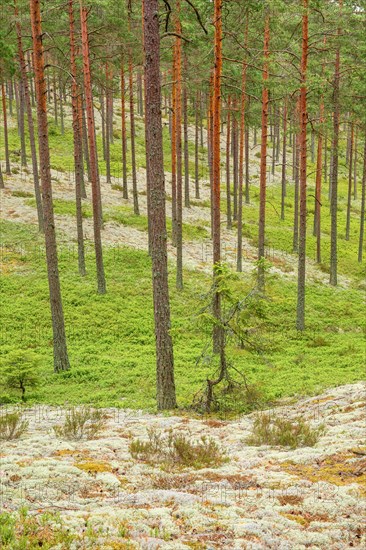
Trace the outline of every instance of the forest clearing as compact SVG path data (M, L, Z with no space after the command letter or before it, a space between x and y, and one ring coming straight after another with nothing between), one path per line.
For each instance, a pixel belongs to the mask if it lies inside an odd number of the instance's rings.
M366 470L365 376L366 22L364 2L299 0L248 2L241 0L66 0L4 0L0 24L0 547L6 549L217 549L282 550L363 548L366 542L364 525Z

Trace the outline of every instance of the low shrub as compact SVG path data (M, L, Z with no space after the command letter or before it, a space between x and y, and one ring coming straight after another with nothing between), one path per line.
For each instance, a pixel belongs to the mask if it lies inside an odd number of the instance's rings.
M324 433L324 427L313 428L303 419L298 417L291 420L286 418L274 417L267 413L261 413L255 418L251 434L246 440L247 445L258 446L264 445L288 447L293 449L298 447L313 446L316 444L321 434Z
M22 413L16 412L12 412L0 416L0 440L12 440L17 439L27 431L29 423L22 418Z
M87 406L83 406L79 408L73 406L66 414L65 421L63 425L54 426L54 432L59 437L67 439L74 439L78 440L83 438L88 439L92 439L98 435L104 428L106 423L106 416L104 412L98 409L93 409Z
M133 458L139 460L150 463L158 463L168 466L178 465L184 467L192 467L198 469L206 467L217 467L228 460L227 458L214 440L203 436L198 440L192 440L189 434L185 434L181 433L175 434L172 429L166 432L159 432L151 428L148 432L148 440L135 439L130 443L129 450Z

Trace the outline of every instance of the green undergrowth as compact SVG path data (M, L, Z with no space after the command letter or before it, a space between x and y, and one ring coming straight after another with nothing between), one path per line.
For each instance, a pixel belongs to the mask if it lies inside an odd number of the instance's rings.
M95 264L92 247L87 248L87 277L80 278L77 271L76 249L62 244L63 234L58 234L61 281L71 370L57 375L52 372L52 338L48 289L42 237L38 236L33 226L2 221L0 227L1 242L0 315L0 347L3 358L14 350L32 349L40 358L39 368L40 384L26 392L27 401L54 404L89 404L155 410L155 339L154 334L150 259L146 253L125 247L104 249L108 293L104 296L96 295ZM264 400L272 401L282 397L300 394L314 394L326 387L361 380L364 374L364 313L363 294L360 290L335 288L315 283L307 285L306 317L307 329L302 334L295 330L296 282L272 275L267 282L267 300L263 301L261 323L247 326L254 339L261 343L262 352L254 352L231 345L228 351L231 362L246 375L248 383L259 386ZM203 362L197 368L196 361L207 341L206 335L195 320L211 284L211 278L201 273L184 271L184 291L175 291L175 270L170 263L172 331L175 353L176 384L179 407L189 406L195 393L201 389L211 372L211 367ZM235 277L231 283L236 293L243 298L254 285L249 276ZM20 401L19 392L0 388L1 401L10 402ZM233 407L242 408L242 404L232 403Z

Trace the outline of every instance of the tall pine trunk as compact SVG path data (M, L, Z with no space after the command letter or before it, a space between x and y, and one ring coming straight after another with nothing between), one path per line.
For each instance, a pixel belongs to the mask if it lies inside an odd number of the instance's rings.
M299 106L300 126L300 209L299 217L300 219L299 230L298 274L297 301L297 315L296 326L298 330L305 330L305 283L306 261L306 210L307 188L307 100L306 96L307 92L307 71L308 49L308 0L303 0L303 5L304 11L302 19L302 41L301 76L301 82Z
M282 160L281 183L281 219L284 220L285 218L285 209L286 187L286 173L287 151L287 98L285 98L283 112L283 130L282 153Z
M349 148L349 163L348 186L347 208L346 221L346 229L345 238L348 242L350 235L350 231L351 209L352 191L353 177L353 159L354 137L354 125L351 121L350 141Z
M89 49L87 23L87 17L88 9L82 6L82 0L80 0L80 10L83 60L84 84L85 97L87 116L91 179L94 234L94 242L96 258L97 282L98 294L105 294L106 290L101 233L101 228L102 222L101 217L101 195L98 168L97 150L96 145L95 126L91 80Z
M9 152L8 137L7 111L6 106L6 102L5 87L3 82L1 83L2 103L3 115L4 137L5 160L5 172L7 175L11 175L10 158Z
M366 132L365 135L364 151L363 160L363 169L362 182L361 201L360 224L359 239L358 258L358 262L362 263L363 257L363 248L364 236L365 214L366 190Z
M122 167L123 189L123 198L128 200L127 170L127 150L126 127L126 123L125 100L125 86L124 67L123 56L121 62L120 76L121 84L121 129L122 151Z
M177 257L176 286L179 291L183 288L183 268L182 215L183 184L182 171L182 57L181 38L179 37L181 34L180 11L180 0L176 3L177 11L175 26L175 30L177 34L176 39L176 100L176 143L177 165L177 174L176 178L177 188L176 219L176 235Z
M330 285L337 286L337 232L338 218L337 214L338 204L338 187L339 137L340 115L339 93L340 85L340 46L339 41L341 32L340 25L337 30L337 40L335 62L335 67L333 85L333 132L332 153L331 157L332 161L330 198L331 229L330 258ZM341 12L342 4L342 0L339 0L339 7Z
M39 232L43 232L44 227L43 220L43 211L41 193L39 182L38 164L36 147L34 126L32 114L32 109L28 83L28 78L22 42L22 31L20 22L18 18L19 14L16 2L14 3L16 22L16 27L18 50L18 54L21 78L23 83L24 95L27 113L28 127L32 161L33 177L37 211Z
M49 147L48 136L46 84L44 70L44 53L42 39L40 0L30 0L30 9L36 83L38 134L42 189L46 254L53 333L54 367L55 372L66 370L70 368L67 349L63 310L59 276L56 238L53 207Z
M69 29L70 51L70 71L72 78L71 89L72 111L73 140L74 150L75 186L76 214L77 235L78 249L78 266L80 275L84 276L86 273L83 229L82 208L82 196L83 174L82 163L83 165L82 146L81 135L79 125L78 100L78 96L81 92L77 82L77 71L75 49L75 24L73 6L73 0L69 0Z
M230 157L230 149L231 141L230 143L231 129L231 97L229 94L228 98L227 109L227 123L226 146L226 182L227 216L227 229L232 229L231 199L231 181L230 172L231 168Z
M165 181L163 159L163 143L161 117L160 46L158 9L158 0L143 1L144 19L145 77L146 94L145 113L147 130L146 139L146 153L149 158L150 176L149 191L150 195L151 237L151 249L156 349L157 397L157 409L170 409L176 407L173 348L170 332L170 313L168 279L167 252L166 216L165 207Z
M266 182L267 160L268 117L268 104L269 98L267 85L268 75L269 48L270 32L270 24L269 15L267 12L265 18L264 41L264 46L263 50L264 54L263 77L262 104L262 118L261 141L260 179L260 196L259 219L258 250L258 286L260 290L264 290L264 268L263 264L265 252L265 225L266 203Z

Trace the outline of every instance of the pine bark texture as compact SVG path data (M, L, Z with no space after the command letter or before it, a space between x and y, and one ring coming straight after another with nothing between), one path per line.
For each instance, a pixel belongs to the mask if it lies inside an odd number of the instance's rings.
M161 91L159 62L160 58L160 48L158 0L144 1L144 32L146 97L145 112L147 131L146 137L147 143L146 153L149 157L150 175L150 214L152 223L151 248L154 310L156 345L157 401L158 409L170 409L176 407L174 372L173 347L170 332L170 314L168 280L166 220L165 203L165 187L163 157L163 146L161 116Z
M47 94L44 70L44 53L43 49L40 4L40 0L30 0L30 9L34 58L35 78L37 102L38 138L41 173L45 242L48 278L53 334L54 368L56 372L70 369L66 339L62 301L59 276L57 249L54 218L50 164L47 115Z

